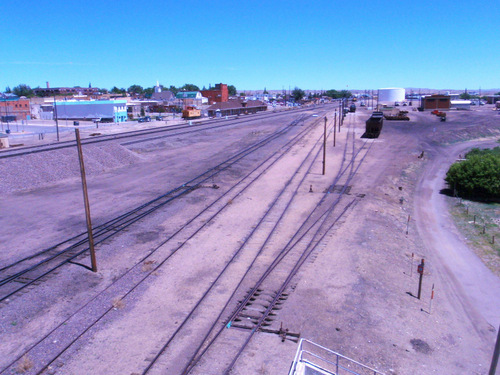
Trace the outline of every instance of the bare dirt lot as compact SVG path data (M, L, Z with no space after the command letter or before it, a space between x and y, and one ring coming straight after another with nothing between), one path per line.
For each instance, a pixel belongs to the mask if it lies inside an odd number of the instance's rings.
M450 112L446 123L427 113L409 112L411 121L386 121L379 139L362 140L367 110L349 114L333 149L331 132L328 139L325 176L321 174L321 156L313 160L311 171L297 170L299 164L310 157L309 150L319 150L323 128L318 120L325 114L332 120L335 106L308 110L308 118L280 138L209 182L98 247L99 272L94 274L74 265L64 267L44 282L0 305L0 373L99 374L140 374L186 319L189 323L168 346L151 374L180 374L195 349L264 238L252 238L235 259L230 258L245 240L285 185L298 189L278 231L259 258L263 265L290 238L302 220L321 199L342 164L343 150L350 154L349 135L354 134L354 148L368 151L343 198L354 202L298 272L268 329L278 330L280 326L387 374L487 374L500 321L500 276L488 269L468 246L448 215L443 180L447 167L470 147L493 147L500 136L500 117L488 107L468 112ZM158 140L128 148L117 144L91 147L84 151L89 164L89 190L95 226L180 184L296 119L300 115L292 113L279 119L259 119L244 126L203 132L195 136ZM0 203L0 267L74 234L84 231L85 225L76 157L61 151L46 155L0 161L2 199ZM298 344L270 333L256 333L232 370L233 374L287 374ZM195 212L208 205L277 149L282 156L248 189L224 198L225 210L211 222L208 215L199 218L206 225L197 233L187 222ZM247 331L227 328L222 342L193 368L192 374L221 374ZM314 122L314 130L285 153L285 142ZM187 319L190 310L213 283L216 287L197 312ZM415 266L425 257L421 300L417 298L418 276ZM231 269L215 285L214 278L231 259ZM182 228L183 232L167 242L167 238ZM276 219L269 216L264 224L271 226ZM146 261L140 262L148 253L154 254Z

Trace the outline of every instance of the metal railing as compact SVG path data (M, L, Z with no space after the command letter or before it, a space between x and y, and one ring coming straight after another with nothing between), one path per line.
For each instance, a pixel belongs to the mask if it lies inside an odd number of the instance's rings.
M360 363L306 339L301 339L297 351L296 355L289 371L289 375L342 375L346 374L359 375L384 375L384 374Z

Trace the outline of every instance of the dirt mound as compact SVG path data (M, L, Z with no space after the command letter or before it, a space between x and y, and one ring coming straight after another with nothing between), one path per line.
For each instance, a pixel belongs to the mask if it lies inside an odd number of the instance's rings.
M0 194L36 188L56 183L64 179L79 177L80 171L76 147L32 154L0 160ZM88 177L94 176L113 169L133 164L141 160L139 156L122 146L115 144L85 145L83 149L86 173Z

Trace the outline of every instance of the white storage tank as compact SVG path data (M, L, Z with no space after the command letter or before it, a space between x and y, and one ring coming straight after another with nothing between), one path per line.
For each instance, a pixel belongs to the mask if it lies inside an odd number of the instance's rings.
M383 88L378 90L378 96L379 94L378 102L381 103L390 103L394 104L396 102L403 102L405 99L405 89L403 88Z

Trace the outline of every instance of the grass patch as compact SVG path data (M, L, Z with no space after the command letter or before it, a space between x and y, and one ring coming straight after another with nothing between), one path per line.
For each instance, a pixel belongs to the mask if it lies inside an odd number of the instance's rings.
M112 304L113 308L116 309L121 309L125 307L125 304L121 297L117 297L113 299Z
M454 220L456 226L466 239L468 244L483 261L495 274L500 276L500 204L496 203L487 203L463 200L459 198L448 198L450 212Z
M34 365L33 361L26 355L24 355L21 359L17 367L17 373L24 373L32 369Z

